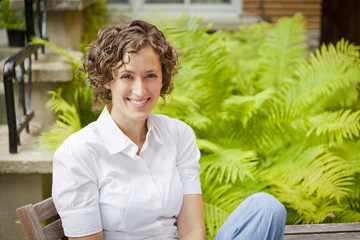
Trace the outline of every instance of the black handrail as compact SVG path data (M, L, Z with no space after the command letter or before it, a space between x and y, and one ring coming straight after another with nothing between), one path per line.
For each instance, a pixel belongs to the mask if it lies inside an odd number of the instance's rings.
M44 46L40 44L35 45L28 45L18 52L7 59L4 65L3 78L4 84L7 118L9 133L9 149L10 153L17 153L17 147L20 143L20 133L25 127L27 132L29 132L29 122L34 116L34 112L30 110L31 102L32 76L31 72L32 60L32 55L34 54L37 60L37 50L42 47L42 52L44 52ZM46 7L46 0L42 0L43 4L42 22L41 24L40 5L40 0L36 0L36 16L35 20L36 32L34 27L33 6L33 0L24 0L25 6L26 28L27 45L33 35L44 39L46 32ZM15 110L14 91L13 82L15 81L19 83L19 89L18 112L16 116ZM24 82L25 75L28 75L27 95L27 99L25 99L25 80ZM19 76L16 75L16 66L19 66ZM25 118L22 122L21 120L21 110ZM25 61L28 60L27 68L25 70Z

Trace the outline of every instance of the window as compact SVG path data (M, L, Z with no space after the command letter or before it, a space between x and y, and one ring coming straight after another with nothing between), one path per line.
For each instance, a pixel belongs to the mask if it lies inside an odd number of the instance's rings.
M206 18L239 17L241 13L242 5L242 0L108 0L108 4L113 7L126 10L130 10L137 14L149 10L153 9L157 9L162 10L171 15L179 13L185 11L191 14L195 14Z

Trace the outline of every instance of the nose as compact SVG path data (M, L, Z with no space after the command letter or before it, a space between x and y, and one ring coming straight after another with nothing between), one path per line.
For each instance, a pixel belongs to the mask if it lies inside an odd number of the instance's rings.
M140 78L136 78L133 84L133 89L132 89L134 94L138 97L143 97L147 92L147 87L145 82L144 79Z

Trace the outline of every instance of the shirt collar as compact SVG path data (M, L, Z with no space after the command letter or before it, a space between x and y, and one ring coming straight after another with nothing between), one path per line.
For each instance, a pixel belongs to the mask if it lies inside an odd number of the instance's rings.
M159 126L156 123L154 118L155 118L153 114L150 114L148 118L147 119L147 126L148 130L147 139L146 141L148 141L148 139L151 135L155 138L153 139L160 144L164 144L162 143L160 135L161 135L159 131L160 131L160 127L164 127L163 126Z
M113 154L125 151L132 155L136 154L138 149L137 145L132 142L121 130L116 124L112 118L106 106L96 121L97 128L102 139L106 146L106 147L110 154ZM146 146L152 135L156 142L163 144L159 135L160 134L158 130L159 126L155 124L152 114L151 113L147 119L147 123L148 131L146 139Z
M114 154L120 152L129 147L130 147L131 149L136 147L135 152L137 151L137 147L121 130L116 124L112 118L107 108L108 107L105 107L96 122L97 127L100 135L108 150L110 154Z

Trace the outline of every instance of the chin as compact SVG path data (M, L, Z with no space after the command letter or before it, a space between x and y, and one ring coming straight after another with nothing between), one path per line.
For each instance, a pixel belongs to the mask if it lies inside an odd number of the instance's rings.
M131 118L134 119L136 121L142 121L147 119L150 114L151 113L148 114L136 115Z

